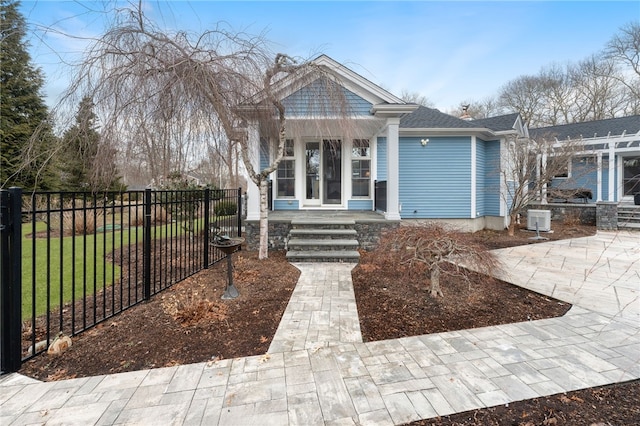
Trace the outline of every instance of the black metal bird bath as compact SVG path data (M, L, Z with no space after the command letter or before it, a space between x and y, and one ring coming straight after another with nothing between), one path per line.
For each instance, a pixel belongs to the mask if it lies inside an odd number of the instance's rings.
M235 299L240 295L233 283L233 276L232 253L238 250L240 246L245 242L244 238L238 238L218 237L213 239L212 246L222 251L226 255L227 263L228 282L222 297L223 300Z

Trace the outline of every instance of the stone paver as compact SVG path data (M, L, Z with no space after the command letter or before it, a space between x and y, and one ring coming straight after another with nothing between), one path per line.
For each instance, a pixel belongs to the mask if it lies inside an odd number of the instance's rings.
M507 278L517 284L572 303L573 307L564 317L369 343L362 343L350 275L353 264L296 264L302 273L267 355L47 383L43 383L15 374L0 377L0 425L48 424L81 425L145 424L208 425L391 425L589 387L640 378L640 234L607 232L597 236L496 251L508 270L518 270Z

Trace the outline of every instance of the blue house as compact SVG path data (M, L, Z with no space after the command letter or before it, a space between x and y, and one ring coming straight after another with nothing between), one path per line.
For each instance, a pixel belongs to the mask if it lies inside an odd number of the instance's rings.
M287 139L284 159L272 174L272 210L297 212L310 211L377 211L388 220L443 220L469 231L484 229L504 229L508 222L506 189L509 184L501 176L506 143L517 138L529 138L529 130L518 113L477 120L457 118L434 109L407 103L325 55L313 60L316 64L329 70L343 90L349 106L352 127L331 126L331 117L323 117L325 124L322 128L313 124L318 114L312 115L301 106L317 91L316 83L281 91L287 114ZM591 175L581 175L584 180L571 184L591 189L595 195L591 202L600 200L621 201L631 196L638 179L637 163L640 158L640 116L625 120L596 123L595 127L572 125L531 131L533 137L556 134L558 144L568 137L590 136L584 140L584 152L568 168L568 180L587 162L594 167ZM259 126L249 124L249 135L256 166L266 166L274 153L261 150ZM256 185L249 183L246 221L257 221L259 217L259 194ZM550 187L562 184L560 176Z

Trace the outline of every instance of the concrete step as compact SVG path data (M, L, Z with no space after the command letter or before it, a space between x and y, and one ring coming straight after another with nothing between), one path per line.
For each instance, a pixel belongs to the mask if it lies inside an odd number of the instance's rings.
M297 250L326 251L349 250L356 250L359 246L359 242L354 239L312 239L290 238L287 245L289 250Z
M316 251L310 251L288 250L286 257L289 262L334 262L355 263L359 262L360 255L358 251L352 250L343 250L339 251L335 250L323 251L320 250Z
M640 222L621 222L619 219L618 224L618 229L640 229Z
M298 238L321 239L341 239L346 238L348 239L357 237L357 231L353 229L322 229L302 228L300 229L291 229L289 233L290 238Z
M299 219L293 219L291 222L292 229L352 229L355 225L355 221L348 219L336 219L312 218L314 219L306 218Z

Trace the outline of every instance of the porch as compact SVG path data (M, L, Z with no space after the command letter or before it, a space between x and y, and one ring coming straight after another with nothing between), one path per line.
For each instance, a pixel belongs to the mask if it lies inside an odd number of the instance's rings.
M400 220L387 220L383 214L372 211L326 210L297 210L295 211L269 211L269 248L277 250L288 250L289 257L296 256L292 261L316 261L320 260L349 261L357 261L357 248L368 250L374 248L385 230L400 226ZM245 237L249 248L257 248L259 244L259 220L245 220Z

